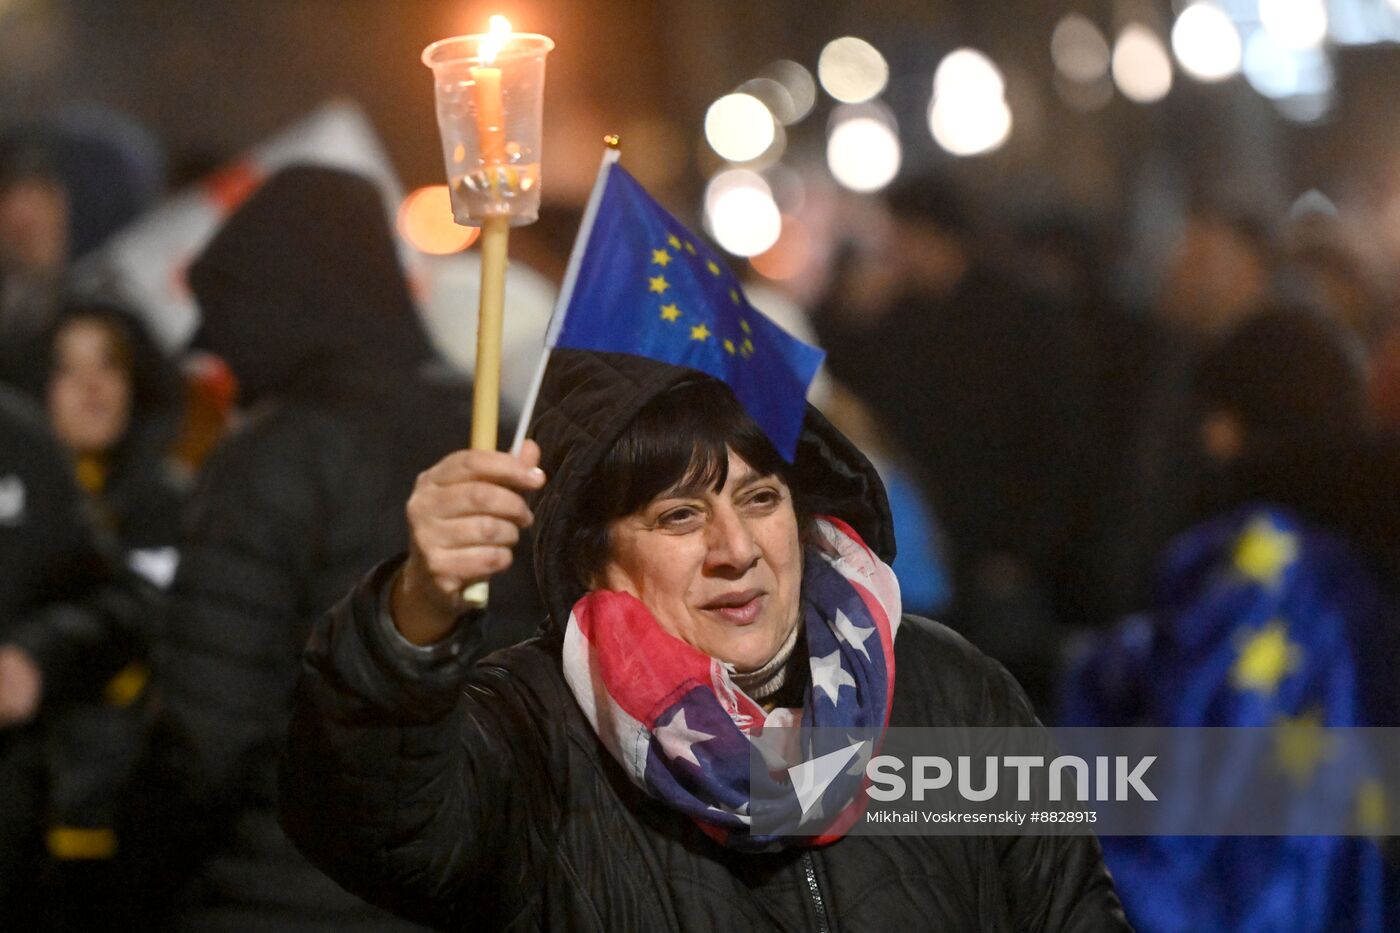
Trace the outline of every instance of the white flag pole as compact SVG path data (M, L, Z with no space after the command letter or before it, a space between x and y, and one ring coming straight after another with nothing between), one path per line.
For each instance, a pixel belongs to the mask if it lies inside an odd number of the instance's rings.
M606 149L577 234L546 336L541 357L529 388L511 448L511 453L516 456L520 454L552 351L563 325L565 316L575 288L583 257L586 251L608 176L608 169L620 160L620 138L614 134L605 137Z

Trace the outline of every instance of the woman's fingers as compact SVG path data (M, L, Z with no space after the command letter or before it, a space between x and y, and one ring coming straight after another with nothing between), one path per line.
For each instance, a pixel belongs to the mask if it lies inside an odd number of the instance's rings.
M534 491L545 484L545 475L539 468L539 447L532 441L527 441L519 457L499 451L467 450L453 452L419 477L440 486L451 486L467 482L480 481L523 491Z
M540 449L532 440L526 442L519 456L495 451L468 450L455 452L420 474L406 506L411 552L396 589L394 610L396 624L416 641L447 630L461 607L461 592L465 586L486 579L509 567L522 530L534 521L523 494L543 488L545 477L539 467Z
M512 547L519 541L521 524L498 517L483 515L472 515L465 517L436 520L423 529L420 538L420 544L449 549L488 546Z

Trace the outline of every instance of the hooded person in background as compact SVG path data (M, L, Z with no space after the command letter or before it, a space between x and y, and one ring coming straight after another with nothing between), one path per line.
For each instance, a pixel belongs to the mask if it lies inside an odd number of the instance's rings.
M87 501L74 482L71 461L43 423L42 412L17 393L0 386L0 789L0 929L67 929L64 923L87 907L100 912L111 892L87 884L55 890L74 878L65 868L107 861L115 849L110 796L92 793L91 756L81 711L103 704L112 694L114 675L131 663L142 661L151 611L150 593L134 576L123 574L112 548L92 521Z
M114 307L86 302L66 306L38 344L38 364L44 376L34 393L44 399L53 434L71 459L64 465L86 497L89 512L111 544L112 556L161 591L169 586L176 567L175 543L182 496L166 464L177 423L181 380L136 319ZM117 843L130 781L148 734L151 710L148 697L151 626L139 643L129 646L130 659L100 693L91 690L83 702L69 702L51 716L62 741L50 742L52 808L58 826L79 826L89 839L111 839L95 847L50 846L56 862L50 874L62 895L52 899L50 919L56 929L84 929L99 921L109 924L126 903L125 866ZM152 617L159 613L159 593L150 592Z
M184 385L177 368L159 350L140 321L120 308L91 301L66 305L42 343L45 378L41 388L54 432L76 460L78 483L92 496L102 523L114 533L135 569L163 588L170 583L175 567L172 549L177 539L181 494L169 457L178 431Z
M180 795L202 819L188 824L197 852L172 852L197 874L178 899L175 926L195 930L378 930L394 928L395 921L345 893L298 855L276 824L276 763L284 739L301 652L314 621L384 555L406 547L402 507L418 473L464 442L468 434L470 389L436 359L408 292L380 193L366 178L326 168L290 167L272 178L232 217L191 269L190 279L204 317L196 342L226 360L240 386L246 422L220 445L206 465L187 515L172 613L155 674L167 714L155 760L168 762ZM541 615L531 582L511 575L491 595L517 612L502 615L486 642L508 644L533 632Z

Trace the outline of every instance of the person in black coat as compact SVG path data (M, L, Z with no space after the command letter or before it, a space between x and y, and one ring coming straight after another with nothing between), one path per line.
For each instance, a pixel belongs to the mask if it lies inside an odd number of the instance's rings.
M45 426L41 412L18 394L0 386L0 789L0 927L33 930L50 911L50 871L56 859L109 856L113 843L110 825L90 823L81 802L65 791L73 786L72 754L84 738L71 715L74 709L100 702L114 675L128 664L142 660L151 620L151 594L138 580L122 571L112 543L103 539L74 480L71 462Z
M877 708L872 721L897 726L1036 724L1025 695L1004 670L943 626L900 614L887 501L871 463L810 407L794 464L784 463L725 386L695 372L631 356L555 348L522 455L459 451L422 475L408 504L410 555L383 563L317 624L308 648L281 780L283 825L305 853L347 888L409 917L446 929L721 930L861 929L1127 930L1093 837L878 837L825 828L817 840L762 838L745 805L711 795L707 776L721 768L730 730L795 714L819 726L828 707ZM518 530L534 522L536 571L550 614L540 637L471 663L484 618L460 603L462 585L500 572ZM675 714L642 714L628 706L647 688L682 706ZM821 641L836 638L839 672L856 671L864 689L835 676ZM511 605L493 590L491 612Z
M197 930L390 929L395 921L343 892L298 855L276 824L276 761L283 743L302 648L314 620L384 555L406 545L401 509L418 473L467 439L470 389L435 358L407 290L380 192L365 178L326 168L292 167L273 177L233 216L191 268L190 279L204 316L197 342L226 360L239 383L246 422L211 455L187 512L171 615L155 676L166 710L158 758L168 764L176 796L191 805L186 844L174 858L196 876L182 885L176 926ZM538 623L530 582L507 579L499 587L522 612L501 615L490 638L503 645L527 636Z

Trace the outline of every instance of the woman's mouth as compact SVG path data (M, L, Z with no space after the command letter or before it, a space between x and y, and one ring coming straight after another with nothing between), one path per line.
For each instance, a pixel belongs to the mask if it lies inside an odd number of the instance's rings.
M732 625L745 626L755 621L763 609L766 595L763 590L752 589L725 594L701 607L706 612Z

